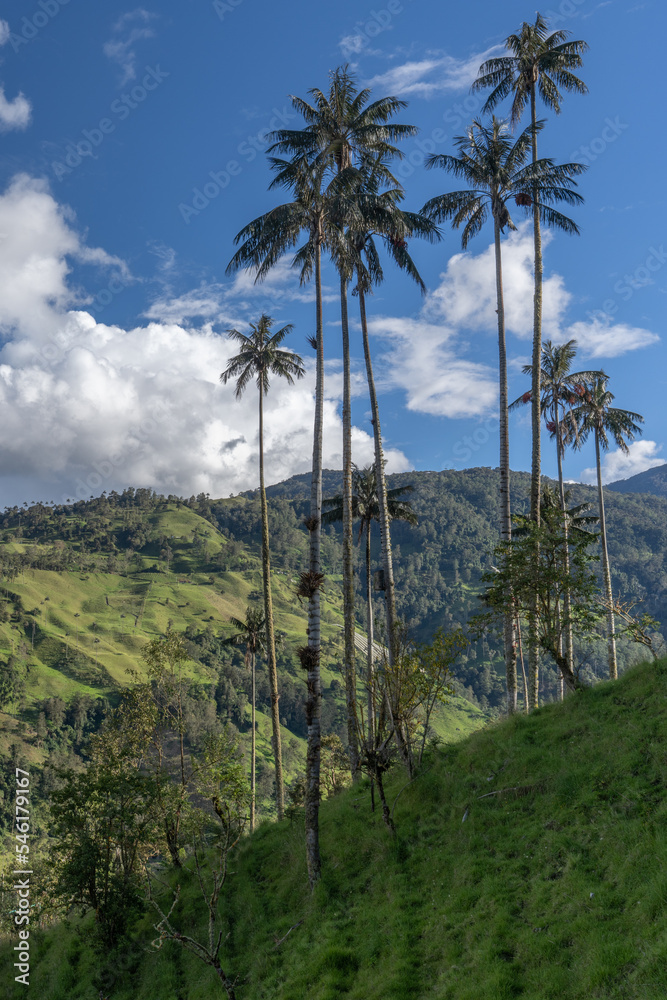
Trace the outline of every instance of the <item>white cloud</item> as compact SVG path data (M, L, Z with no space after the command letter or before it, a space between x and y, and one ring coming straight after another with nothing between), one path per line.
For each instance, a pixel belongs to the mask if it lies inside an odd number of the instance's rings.
M490 413L497 404L497 379L493 370L488 366L456 356L459 350L454 332L450 327L421 319L378 317L369 320L369 333L389 341L389 351L382 360L388 367L385 377L388 381L387 387L400 388L406 391L408 410L452 418L470 417Z
M292 302L315 303L315 291L312 283L301 287L297 272L291 268L289 259L285 257L279 261L262 282L255 283L254 272L247 270L239 271L228 285L218 282L202 282L199 287L174 298L168 289L160 298L153 302L144 314L147 318L180 323L192 318L202 319L227 326L243 323L243 316L256 315L258 310L264 308L272 315L276 315L276 307ZM323 302L338 302L338 295L330 288L323 286Z
M9 40L10 34L10 27L7 21L0 19L0 46L4 45Z
M365 37L360 34L350 34L341 38L338 44L342 52L343 56L347 58L351 55L360 54L366 43Z
M479 254L465 253L453 256L448 262L447 269L440 277L440 285L429 296L425 305L425 316L442 318L453 326L477 332L485 330L491 332L497 331L495 251L492 244ZM532 339L533 325L533 240L530 223L523 223L502 242L502 262L506 331L524 339ZM555 274L543 279L543 332L545 337L557 337L563 314L571 298L560 275ZM547 246L553 237L548 231L543 234L543 246Z
M610 483L626 479L646 470L665 464L665 458L657 453L662 451L662 445L650 440L640 440L629 444L629 450L627 454L619 449L605 453L603 458L601 467L603 483ZM595 467L582 470L580 477L580 481L591 484L597 484L597 475Z
M0 402L4 418L0 428L0 462L8 482L25 483L25 496L43 495L48 481L50 497L85 496L132 484L185 495L202 491L221 496L257 485L257 399L253 386L236 402L233 385L221 386L219 378L235 348L209 324L187 330L172 319L151 322L127 330L99 322L80 307L82 295L70 286L70 259L119 270L120 262L101 251L86 247L74 226L73 214L57 204L44 182L20 176L0 198L0 228L6 237L0 244L0 327L6 340L0 351ZM276 481L310 468L314 377L312 360L307 363L307 376L293 387L275 380L266 402L266 451L267 481ZM327 467L341 466L340 378L329 379L325 409L324 460ZM356 427L353 434L354 460L363 465L373 460L372 436ZM410 465L401 451L389 451L390 470L405 471ZM193 310L196 291L182 313ZM203 295L200 316L205 312Z
M610 317L596 317L588 321L578 321L570 325L564 332L563 339L576 339L579 347L585 354L593 358L616 357L633 350L648 346L659 341L659 336L648 330L621 323L612 323Z
M466 253L453 256L448 262L447 269L440 277L440 284L428 297L424 309L424 317L443 321L458 329L479 332L497 330L495 261L494 245L490 245L478 254ZM572 297L561 275L553 273L543 279L543 337L559 343L575 338L582 355L594 358L615 357L660 341L658 335L646 329L613 322L610 317L597 316L589 320L579 320L568 324L565 320L566 311L572 307ZM523 222L502 241L502 261L506 332L525 340L531 339L533 330L533 238L529 222ZM542 241L546 248L554 237L550 231L544 231Z
M8 100L4 93L4 88L0 85L0 132L5 132L14 129L23 129L27 127L30 122L32 107L30 102L21 92L12 100Z
M497 337L497 307L494 245L490 245L477 254L466 252L450 258L437 286L428 296L417 318L399 317L382 317L370 320L370 332L390 343L389 352L380 358L386 385L406 391L408 409L451 418L482 416L496 412L498 395L497 365L488 366L466 357L468 346L463 338L471 333ZM583 354L592 357L611 357L652 344L659 338L650 331L597 319L566 324L564 315L573 302L561 275L554 273L543 278L543 337L558 343L575 338ZM529 223L525 222L502 240L502 257L506 332L526 342L533 339L533 239ZM520 369L530 358L509 356L510 370ZM543 246L547 247L554 235L547 230L543 235Z
M481 53L476 53L465 59L460 59L447 55L406 62L372 78L365 85L393 95L428 98L447 93L454 93L468 90L478 74L480 66L484 61L501 50L502 46L494 46Z
M114 25L113 30L115 37L104 44L103 49L105 55L120 66L122 70L120 87L136 77L136 64L137 56L135 47L136 42L154 37L154 31L146 25L158 15L149 12L142 8L138 8L122 15ZM137 22L144 26L134 27L129 26ZM117 37L122 33L127 31L126 37Z

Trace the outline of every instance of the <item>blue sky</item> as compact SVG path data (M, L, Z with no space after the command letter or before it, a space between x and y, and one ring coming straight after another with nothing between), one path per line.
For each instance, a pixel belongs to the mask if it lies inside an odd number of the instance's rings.
M278 202L264 154L269 129L301 125L288 97L328 86L328 72L346 61L375 97L394 94L410 102L398 120L419 126L419 136L404 143L405 160L397 168L410 210L455 185L443 171L422 169L425 154L450 151L483 102L468 90L482 59L501 51L504 38L536 13L522 3L472 0L465 7L418 0L277 4L262 0L167 0L140 8L121 3L85 4L80 0L34 0L0 10L0 392L3 401L0 435L3 503L85 496L128 485L149 485L165 493L227 495L257 485L256 392L239 401L217 380L231 353L224 331L268 314L295 327L288 346L305 355L308 376L295 387L273 385L267 405L267 479L273 482L309 468L311 447L313 290L299 287L287 260L258 288L249 275L224 276L238 229ZM660 124L666 11L656 0L556 0L540 12L590 45L581 73L590 95L565 95L560 117L549 115L540 139L540 154L590 166L579 185L586 204L572 210L581 236L545 235L545 338L579 340L581 367L604 367L619 405L645 415L645 431L627 458L613 451L604 461L607 480L621 479L666 460L664 309L667 286L663 136ZM439 246L410 245L429 290L425 298L400 274L393 273L368 303L389 467L394 470L497 466L497 349L491 230L481 232L463 256L458 234L447 228ZM529 356L532 306L530 230L522 224L503 244L512 399L527 387L519 369ZM340 468L340 331L335 274L325 270L327 380L325 465ZM354 325L354 458L361 465L371 460L371 435L358 324ZM511 464L516 470L529 468L528 413L512 417ZM567 457L566 476L591 482L591 449ZM555 475L555 457L546 441L543 469Z

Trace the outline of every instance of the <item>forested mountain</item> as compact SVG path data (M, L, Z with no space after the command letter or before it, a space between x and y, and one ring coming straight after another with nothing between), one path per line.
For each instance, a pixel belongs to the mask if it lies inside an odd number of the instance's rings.
M260 514L258 495L251 493L228 499L160 497L150 491L138 489L53 508L41 504L4 511L0 566L4 579L5 601L0 638L15 675L19 660L34 660L32 671L49 670L49 692L60 695L53 671L65 668L68 678L100 688L122 681L123 670L136 660L143 626L146 637L165 629L170 620L177 631L207 632L209 644L230 614L239 614L248 600L259 600L261 587L259 560ZM483 468L460 471L412 472L390 477L390 486L412 485L409 496L420 521L415 527L397 520L392 527L399 612L417 639L428 639L436 628L463 625L478 608L482 574L492 566L497 533L497 470ZM609 542L614 592L641 603L659 622L667 622L667 497L613 492L607 495ZM308 507L309 474L269 487L269 518L279 626L291 638L281 656L289 677L299 676L293 654L306 626L294 594L294 575L305 566L307 535L303 522ZM483 708L499 709L503 701L504 675L498 647L491 638L478 641L461 656L455 668L460 690ZM339 653L334 639L340 630L341 529L330 525L323 537L323 564L329 580L324 590L328 643L327 659L333 666ZM512 509L518 513L528 509L529 475L512 474ZM585 672L604 674L603 647L580 651ZM301 695L284 693L285 720L298 729ZM73 593L82 590L79 610L55 609L55 592ZM578 485L571 488L571 503L596 503L595 489ZM324 472L324 497L340 491L340 473ZM552 692L555 675L547 665L544 672L545 696ZM620 660L635 661L639 652L625 643ZM358 592L363 590L363 558L359 558ZM373 558L377 566L379 541L374 535ZM68 585L54 576L66 572Z
M667 497L667 464L642 472L627 479L608 484L606 489L616 492L625 493L647 493L662 497Z

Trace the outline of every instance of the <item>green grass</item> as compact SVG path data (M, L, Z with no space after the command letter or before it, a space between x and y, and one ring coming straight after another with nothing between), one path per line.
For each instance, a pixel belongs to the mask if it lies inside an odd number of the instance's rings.
M441 752L409 787L398 771L388 784L398 832L393 839L377 813L370 814L368 786L364 783L323 804L321 812L322 879L313 895L307 889L302 822L263 825L235 854L226 898L221 904L227 938L223 965L239 979L238 1000L510 1000L663 1000L667 992L667 662L633 668L617 682L604 684L534 713L493 724ZM93 1000L98 994L93 971L115 970L104 983L112 1000L205 1000L219 995L212 973L172 943L150 953L151 919L143 918L134 929L134 943L108 962L88 949L89 926L76 923L36 934L31 991L42 1000ZM178 919L189 929L202 917L196 893L188 887ZM13 982L7 945L0 954L0 972L8 1000L25 995ZM274 944L301 920L279 947Z

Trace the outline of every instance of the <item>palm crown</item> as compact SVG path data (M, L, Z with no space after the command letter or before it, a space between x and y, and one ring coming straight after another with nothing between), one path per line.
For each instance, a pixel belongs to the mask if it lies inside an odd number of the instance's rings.
M288 324L271 335L272 319L264 313L256 325L250 324L252 333L248 336L235 329L227 330L227 336L240 344L240 351L228 364L220 379L225 384L231 379L237 379L235 395L240 398L251 380L255 377L259 390L264 396L268 392L270 375L284 377L291 385L295 378L302 378L305 372L300 356L283 349L279 346L292 329L292 325Z
M556 346L549 339L542 344L541 369L541 411L548 419L547 428L552 438L557 437L561 453L563 448L563 430L568 440L574 440L578 437L579 431L573 416L573 409L566 412L561 422L560 409L566 406L572 407L581 404L586 391L586 386L600 379L606 378L604 372L597 370L570 371L576 353L577 341L573 339ZM510 411L530 402L531 394L527 391L509 406ZM524 365L522 371L524 375L532 375L532 365ZM561 423L561 434L557 433L559 422Z
M611 438L619 449L625 453L629 452L628 441L633 441L636 435L641 433L640 425L644 423L644 418L638 413L613 407L614 394L607 389L607 377L603 376L596 379L587 391L580 404L572 413L578 427L577 447L583 444L592 431L604 450L609 450Z
M357 91L354 77L346 66L336 68L330 75L331 82L328 97L318 87L309 90L313 103L291 95L292 104L305 120L307 128L300 130L279 130L271 134L274 144L268 151L307 157L334 164L339 171L351 166L354 160L367 153L388 157L401 157L401 153L392 143L397 140L414 135L417 131L416 127L389 122L392 116L408 105L392 95L368 104L371 92L368 88Z
M552 159L545 158L526 164L530 154L533 135L543 127L543 121L525 129L515 141L511 139L508 126L494 116L489 126L475 119L464 135L453 139L459 155L440 154L430 156L426 162L426 168L441 167L468 182L471 188L437 196L426 203L421 212L437 222L451 219L455 228L463 225L462 246L466 248L471 238L480 231L490 212L501 228L515 228L506 203L513 195L521 205L529 208L532 202L527 192L537 190L540 199L539 212L542 221L570 233L578 233L577 224L553 207L553 203L579 204L584 199L573 189L577 182L573 179L586 168L579 164L556 165Z
M493 58L482 64L479 77L473 82L472 91L493 88L483 108L484 113L493 110L507 96L512 95L511 120L513 127L518 123L527 103L537 92L547 107L560 114L561 89L582 94L587 93L587 86L571 71L581 68L582 56L589 46L583 41L568 41L569 32L562 30L548 34L548 24L541 14L537 13L535 23L523 22L519 33L508 36L504 44L510 55Z
M353 470L353 517L360 519L359 530L359 537L369 528L372 521L379 521L380 513L375 466L370 466L360 469L355 466ZM403 520L411 524L416 524L418 520L410 501L403 499L405 495L413 489L412 484L387 490L387 504L389 514L392 520ZM323 501L323 523L330 524L342 520L342 495L337 495Z

